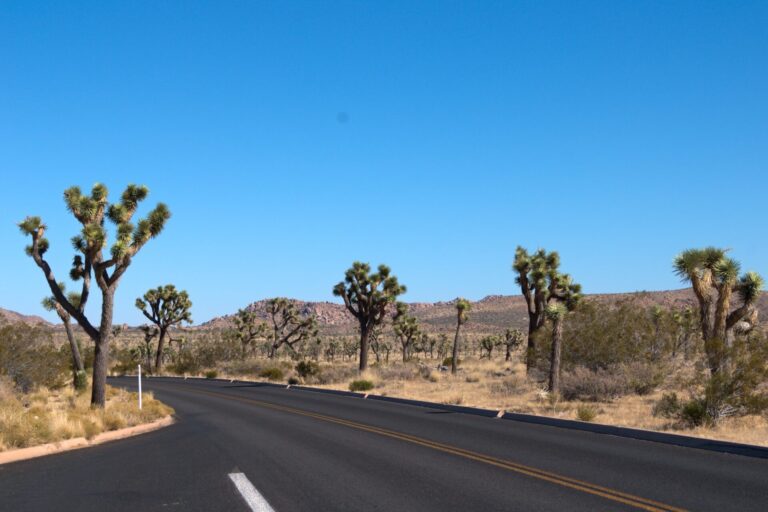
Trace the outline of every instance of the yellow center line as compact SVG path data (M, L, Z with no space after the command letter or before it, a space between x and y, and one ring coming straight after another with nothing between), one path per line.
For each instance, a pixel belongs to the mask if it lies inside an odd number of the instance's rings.
M185 389L187 391L250 404L283 412L309 417L323 421L342 425L359 430L365 431L419 445L484 463L583 492L594 495L650 512L686 512L684 509L573 478L502 459L403 433L335 417L271 403L255 399L202 390Z

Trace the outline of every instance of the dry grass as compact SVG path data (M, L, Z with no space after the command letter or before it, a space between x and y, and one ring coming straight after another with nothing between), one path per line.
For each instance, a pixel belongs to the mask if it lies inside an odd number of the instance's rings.
M42 389L27 395L15 394L6 381L0 381L0 451L26 447L80 437L91 438L103 432L151 422L173 413L173 409L155 399L151 393L143 393L143 410L138 409L137 394L109 387L105 409L91 409L90 404L90 393L78 393L70 387L57 390Z

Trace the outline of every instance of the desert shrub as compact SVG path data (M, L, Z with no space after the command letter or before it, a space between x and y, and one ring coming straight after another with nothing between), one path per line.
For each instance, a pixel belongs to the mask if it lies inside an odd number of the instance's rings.
M412 380L419 378L421 375L421 371L419 367L413 364L407 364L400 363L391 365L378 367L377 371L379 378L383 381Z
M123 375L135 372L140 361L137 358L137 352L128 348L124 348L120 349L116 349L112 351L111 356L113 363L111 367L111 372L119 375ZM142 371L147 371L144 367Z
M642 362L632 362L634 363L623 364L613 372L623 375L630 390L635 393L642 396L647 395L654 391L663 382L666 371L666 366L660 363Z
M651 361L655 363L669 358L676 343L679 329L672 320L672 315L667 309L655 314L653 309L643 306L637 300L629 299L614 305L601 304L595 301L585 301L571 314L564 325L563 340L563 365L565 369L577 366L584 366L594 371L611 368L639 361ZM542 355L548 363L548 336L541 340Z
M269 367L263 369L259 374L260 377L265 378L269 380L276 381L283 380L284 376L284 373L282 369L277 367Z
M357 368L337 365L326 367L318 374L311 378L311 383L322 384L329 384L345 382L357 375L358 373Z
M654 405L653 412L653 416L657 417L661 417L669 419L679 419L683 405L676 393L672 392L673 393L664 393L659 401Z
M527 390L522 381L518 378L507 378L503 380L491 383L489 387L491 393L495 395L504 396L518 395L523 393Z
M205 372L204 375L206 379L213 379L217 378L218 374L219 373L215 370L209 370Z
M80 390L85 390L88 384L88 377L86 371L82 370L75 373L74 385L75 389Z
M577 367L562 375L561 382L561 395L567 400L608 401L627 394L629 388L624 377L605 370L594 371L583 367Z
M71 357L68 346L63 346L59 349L54 347L50 330L39 326L31 326L21 323L0 325L0 375L7 375L21 391L26 392L38 386L51 387L55 388L65 385L71 373L70 366Z
M349 386L349 390L355 392L372 390L374 387L374 383L369 380L364 380L356 380L351 382Z
M300 382L298 378L294 377L290 377L287 382L288 382L289 385L298 385Z
M585 404L580 404L577 408L576 414L577 418L581 421L587 422L591 422L597 417L598 411L594 406Z
M470 375L465 378L465 382L470 383L478 383L480 379L476 376L474 375Z
M712 419L708 413L706 401L702 399L693 399L682 405L679 415L680 419L684 425L690 428L712 423Z
M452 365L453 358L450 356L447 357L442 360L442 365L447 367L451 367ZM457 359L457 366L461 365L462 361L461 359Z
M315 376L320 373L321 370L319 364L313 361L305 360L300 362L295 366L296 371L301 378L306 378Z

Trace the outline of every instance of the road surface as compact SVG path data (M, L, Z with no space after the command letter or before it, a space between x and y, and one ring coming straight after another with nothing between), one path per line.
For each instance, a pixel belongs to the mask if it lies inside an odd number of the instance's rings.
M145 388L176 409L177 423L160 431L82 450L0 466L0 511L273 511L565 511L641 510L652 511L709 510L768 510L768 460L674 446L548 426L493 419L427 408L254 384L155 378L144 380ZM111 379L111 384L134 388L134 378Z

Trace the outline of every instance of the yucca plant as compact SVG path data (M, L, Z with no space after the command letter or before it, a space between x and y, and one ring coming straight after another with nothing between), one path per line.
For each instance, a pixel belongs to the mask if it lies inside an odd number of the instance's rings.
M756 272L748 272L740 275L740 264L735 260L727 256L728 250L714 247L707 247L702 249L688 249L679 254L675 259L673 265L674 271L684 281L690 283L699 305L700 326L710 372L713 376L728 366L727 354L733 343L735 329L738 325L741 332L749 332L757 322L757 310L755 306L764 285L764 279ZM734 296L740 302L732 309Z
M421 333L418 321L415 317L408 314L408 305L399 301L396 306L396 311L393 317L393 329L396 337L401 345L403 362L409 361L410 353L415 341L419 338Z
M136 299L135 305L142 313L148 319L157 327L158 342L155 360L155 372L159 374L162 369L164 345L169 329L185 322L192 323L191 312L192 303L186 291L176 289L174 285L169 284L148 290L142 297Z
M267 303L267 312L270 319L272 329L268 358L273 358L280 347L284 345L293 350L296 345L316 337L318 332L316 318L312 315L300 315L295 303L285 298L272 298Z
M81 327L93 341L95 346L91 403L97 407L103 407L106 399L106 380L109 358L109 344L112 331L114 296L120 281L136 255L150 239L159 236L171 214L163 203L159 203L147 216L134 225L131 221L139 205L149 194L146 186L128 185L117 203L109 204L107 187L101 184L95 184L89 195L83 194L79 187L71 187L64 192L64 198L67 209L83 227L71 241L76 253L69 276L76 281L82 281L82 289L79 295L79 303L73 303L65 294L45 257L50 242L45 238L46 226L38 216L26 217L19 225L20 230L33 241L25 250L43 273L55 300ZM95 327L84 314L91 290L92 279L94 278L102 296L100 324ZM107 243L106 219L116 225L116 239L107 255L103 254Z
M369 339L373 329L384 321L388 306L394 303L398 296L406 292L406 287L399 284L397 277L393 276L389 267L385 265L380 265L377 272L371 274L371 268L369 264L355 261L345 274L345 280L337 284L333 289L333 294L342 298L347 309L357 320L359 324L360 339L359 346L359 367L360 373L367 368L368 358Z
M527 370L531 369L536 364L536 345L537 335L545 324L547 317L546 310L551 301L566 302L569 296L575 296L581 293L581 286L572 282L568 275L559 273L560 259L558 252L548 252L541 248L531 255L525 248L517 246L513 268L517 275L516 282L520 287L526 302L529 319L528 340L526 359Z
M471 311L472 307L471 303L467 300L463 298L457 298L455 304L457 316L457 322L451 360L451 373L456 375L458 362L458 352L460 337L460 329L469 319L469 312Z

